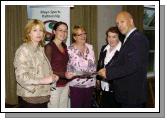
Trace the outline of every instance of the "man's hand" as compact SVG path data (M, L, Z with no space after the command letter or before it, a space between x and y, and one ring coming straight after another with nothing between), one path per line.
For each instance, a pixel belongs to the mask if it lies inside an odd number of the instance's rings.
M107 69L103 68L98 71L98 75L99 75L106 79L106 70Z

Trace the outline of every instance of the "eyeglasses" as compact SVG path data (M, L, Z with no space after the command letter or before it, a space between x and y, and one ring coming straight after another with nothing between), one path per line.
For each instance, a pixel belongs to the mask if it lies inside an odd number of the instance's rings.
M83 33L79 34L77 35L76 33L76 36L80 36L87 35L87 33Z

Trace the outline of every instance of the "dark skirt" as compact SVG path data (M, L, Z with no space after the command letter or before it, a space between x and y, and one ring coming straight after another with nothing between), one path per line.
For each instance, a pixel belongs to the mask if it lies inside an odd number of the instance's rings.
M93 87L85 88L74 87L70 87L70 91L71 105L72 108L90 108L91 106L92 101L93 93L94 88Z

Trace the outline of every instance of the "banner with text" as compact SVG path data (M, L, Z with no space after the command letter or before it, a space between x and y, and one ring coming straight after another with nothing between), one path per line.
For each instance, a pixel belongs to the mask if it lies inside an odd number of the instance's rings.
M45 38L46 43L48 43L52 37L53 36L52 29L55 23L59 21L61 21L67 23L68 27L68 36L66 42L67 46L71 45L70 44L70 7L72 6L52 6L48 5L50 6L40 5L42 6L27 6L28 16L29 19L38 19L43 21L45 25L47 33L46 34L46 40Z

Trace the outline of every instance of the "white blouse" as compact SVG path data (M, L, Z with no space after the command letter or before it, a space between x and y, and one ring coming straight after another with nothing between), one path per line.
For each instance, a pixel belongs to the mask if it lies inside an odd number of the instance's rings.
M106 52L107 50L106 55L104 59L104 65L106 66L108 63L113 57L116 51L119 51L121 47L121 42L119 41L116 47L111 50L113 51L110 51L110 45L109 44L105 47L104 52L106 49ZM109 83L104 81L101 81L101 87L103 91L109 91Z

